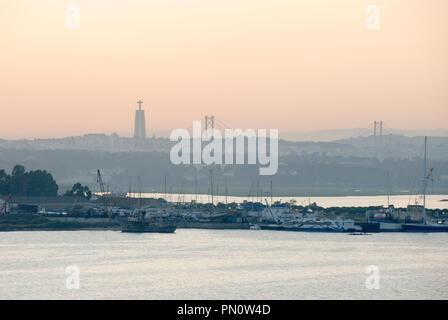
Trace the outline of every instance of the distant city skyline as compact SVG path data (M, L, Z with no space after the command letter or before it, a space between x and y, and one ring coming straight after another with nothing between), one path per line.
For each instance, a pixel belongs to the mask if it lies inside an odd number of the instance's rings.
M276 128L280 133L293 131L302 132L327 129L366 128L373 120L382 120L391 127L412 130L447 128L448 108L448 41L447 0L412 1L412 5L404 5L402 1L375 0L381 11L381 30L370 30L365 27L367 0L296 0L193 1L143 2L134 0L118 3L107 1L75 1L80 10L80 29L72 30L65 28L66 8L72 1L48 0L43 4L30 0L3 0L0 5L0 17L8 27L0 29L0 36L3 40L0 82L0 103L3 119L0 129L0 138L42 138L74 136L92 132L116 133L133 136L135 103L140 97L145 103L145 112L151 114L151 126L147 134L188 127L191 122L211 113L234 128Z
M279 138L289 141L333 141L343 139L362 137L367 137L373 135L373 128L343 128L341 129L329 129L315 130L293 131L279 131ZM87 132L71 135L66 135L46 137L45 136L15 137L9 138L0 136L0 140L3 139L14 141L12 140L56 139L62 139L70 137L76 137L102 135L108 136L115 135L125 138L135 138L134 130L130 130L133 132L119 132L115 131L103 132ZM384 133L385 137L390 134L410 137L423 136L429 136L448 137L448 129L431 129L409 130L397 128L389 128ZM148 130L146 133L146 139L157 138L164 138L168 139L171 133L171 130Z

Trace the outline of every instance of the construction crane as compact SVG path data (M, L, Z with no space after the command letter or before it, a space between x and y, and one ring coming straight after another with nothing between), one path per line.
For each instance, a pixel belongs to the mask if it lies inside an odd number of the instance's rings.
M5 213L6 213L6 208L8 203L11 198L11 194L9 194L5 199L5 200L0 209L0 214Z
M108 195L105 190L105 188L100 171L98 168L97 173L97 181L100 187L101 197L103 204L103 206L104 210L109 217L110 218L112 218L112 213L109 206L108 199Z

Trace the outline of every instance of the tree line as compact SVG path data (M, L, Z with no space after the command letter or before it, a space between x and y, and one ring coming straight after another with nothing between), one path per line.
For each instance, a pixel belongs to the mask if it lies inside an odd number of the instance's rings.
M10 194L14 196L57 196L58 192L58 186L52 175L45 170L34 170L26 171L24 166L20 165L15 165L11 173L12 174L7 174L4 169L0 169L0 194L5 195Z
M53 177L51 173L49 173L45 170L36 170L26 171L24 166L20 165L15 165L11 173L12 174L7 174L4 169L0 169L0 195L27 196L44 196L48 197L57 196L59 187ZM63 196L72 196L85 198L89 200L91 198L92 194L88 186L84 186L79 183L75 183L72 189L67 191Z

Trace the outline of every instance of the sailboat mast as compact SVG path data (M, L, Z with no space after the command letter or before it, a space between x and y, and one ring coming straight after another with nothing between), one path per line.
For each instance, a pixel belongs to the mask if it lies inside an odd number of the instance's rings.
M131 194L131 184L129 184L129 193L128 197L129 203L129 208L130 210L132 206L131 203L132 205L131 199L132 195Z
M197 175L197 171L195 171L195 199L196 205L197 207L198 197L198 190Z
M140 177L138 177L138 193L139 191L138 196L138 208L141 209L141 200L142 196L141 189L141 184Z
M225 183L225 203L227 204L228 189L227 180L226 178Z
M427 162L427 136L425 136L424 145L424 164L423 189L423 213L425 213L426 203L426 186L427 182L426 180Z
M214 203L214 199L213 184L213 172L211 168L210 170L210 184L211 196L211 200L213 206Z
M167 200L167 176L165 173L164 180L164 186L165 200Z
M387 173L387 205L389 209L390 203L390 188L391 190L390 185L390 174L388 170Z

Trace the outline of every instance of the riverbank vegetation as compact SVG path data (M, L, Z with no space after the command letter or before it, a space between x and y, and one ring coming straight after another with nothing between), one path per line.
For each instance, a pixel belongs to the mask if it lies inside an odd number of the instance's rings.
M23 213L21 214L6 214L0 215L0 231L7 231L30 230L72 230L81 229L85 227L84 225L78 222L74 221L52 221L40 215L34 214Z

